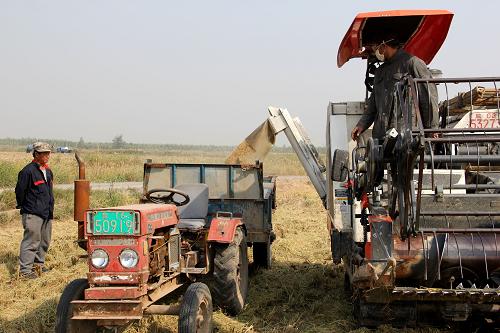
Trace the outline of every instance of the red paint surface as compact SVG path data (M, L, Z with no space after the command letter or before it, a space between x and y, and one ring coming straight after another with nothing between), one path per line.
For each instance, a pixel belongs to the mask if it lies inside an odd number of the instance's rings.
M361 197L361 204L362 208L368 208L369 206L369 201L368 196L366 192L363 192L362 196Z
M386 11L361 13L357 15L343 39L339 47L337 58L337 64L340 69L349 59L364 56L360 52L362 46L360 43L361 31L367 18L398 16L424 16L423 22L413 35L402 48L408 52L422 59L426 64L430 63L440 48L446 38L454 14L446 10L395 10L393 11Z
M89 288L85 290L85 299L135 299L147 293L147 284L139 287L121 287L93 288Z
M214 218L211 223L209 231L207 240L220 243L230 243L233 241L237 226L242 225L241 219L235 218L231 219L225 218Z
M390 216L388 215L372 215L368 217L368 221L370 224L373 223L382 222L391 223L393 222Z
M369 260L372 259L372 251L371 242L366 242L365 247L365 259Z

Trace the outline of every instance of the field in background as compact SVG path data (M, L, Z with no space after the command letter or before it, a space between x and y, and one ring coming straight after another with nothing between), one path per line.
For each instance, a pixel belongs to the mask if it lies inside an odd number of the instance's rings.
M252 270L249 291L248 304L238 317L229 317L218 311L214 315L217 333L245 333L262 332L271 333L320 332L370 332L363 328L357 330L352 316L350 300L343 293L343 274L341 266L332 266L325 215L321 202L310 183L303 178L277 178L277 208L273 216L277 238L273 245L273 268L269 270ZM59 296L66 284L73 279L84 276L87 269L86 261L77 258L83 253L73 242L76 236L76 228L72 218L72 191L57 190L52 244L47 257L47 264L52 270L35 281L21 281L16 279L18 248L23 234L17 211L11 210L15 205L11 190L0 193L0 222L0 318L0 332L53 332L56 308ZM136 181L142 178L142 163L147 157L159 162L223 162L226 152L200 152L139 153L127 152L112 154L85 150L81 155L87 160L87 177L94 181ZM267 174L290 175L300 175L304 173L295 156L289 153L272 153L265 162L264 167ZM136 202L139 194L133 191L93 191L91 199L91 207L111 206ZM126 333L165 332L176 332L176 317L156 316L147 318L127 329ZM76 174L76 165L71 155L54 154L51 163L59 183L70 183ZM12 174L16 175L20 167L30 160L26 153L10 153L0 153L0 166L7 164L12 168L2 175L9 175L0 187L12 186ZM377 332L438 332L438 330L404 330L381 326Z
M84 159L87 169L86 174L88 179L94 182L109 182L142 181L143 173L143 164L146 159L151 159L155 162L162 163L224 163L225 158L229 155L230 150L223 151L183 150L171 150L163 152L157 151L137 151L131 150L111 151L82 150L79 155ZM272 151L264 161L264 174L269 175L306 175L295 154L291 152ZM30 153L16 151L2 152L0 154L0 187L14 187L17 180L18 171L33 159ZM49 163L55 174L55 183L61 184L66 183L72 183L77 176L77 165L73 154L52 153Z

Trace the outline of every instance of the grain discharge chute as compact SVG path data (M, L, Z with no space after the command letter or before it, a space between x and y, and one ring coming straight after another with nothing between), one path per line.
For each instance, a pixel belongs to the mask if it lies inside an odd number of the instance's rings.
M226 160L227 164L239 163L240 164L252 164L259 160L263 160L271 149L275 141L275 136L282 132L284 133L298 157L319 196L325 205L327 196L326 189L327 184L325 176L326 167L318 152L312 143L298 117L293 118L285 108L268 107L269 118L249 135L243 142L239 144Z

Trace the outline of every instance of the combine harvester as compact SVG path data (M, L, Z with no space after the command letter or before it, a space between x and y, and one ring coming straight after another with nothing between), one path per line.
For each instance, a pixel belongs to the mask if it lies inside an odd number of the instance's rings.
M401 77L392 92L400 121L379 141L372 138L369 129L355 142L350 139L350 132L364 112L366 102L329 103L327 114L327 150L326 167L320 160L297 119L293 119L285 109L269 108L270 118L238 147L250 158L262 158L274 141L274 135L282 131L286 134L326 208L334 263L343 263L345 270L345 288L353 297L354 313L360 325L373 327L386 322L396 326L443 325L458 325L465 332L478 325L489 328L499 326L500 298L500 156L497 151L500 140L500 99L497 84L500 78L476 78L420 79ZM446 38L453 14L442 10L414 10L366 13L358 14L340 45L338 56L339 68L351 58L360 57L367 60L366 83L366 98L373 82L373 71L379 66L372 50L374 43L395 27L405 50L430 63ZM436 83L442 101L439 105L441 127L431 130L423 127L418 107L429 100L419 101L418 87Z

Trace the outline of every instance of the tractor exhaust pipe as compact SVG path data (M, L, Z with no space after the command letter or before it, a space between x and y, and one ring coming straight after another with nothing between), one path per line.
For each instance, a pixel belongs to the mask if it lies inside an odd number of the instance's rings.
M78 152L75 152L75 157L77 161L78 165L79 175L78 179L74 181L74 220L78 222L78 236L77 243L82 249L87 250L87 241L84 236L84 225L85 211L89 209L90 191L90 182L85 179L85 164L83 160L79 156Z
M79 152L75 152L75 157L77 161L78 165L79 175L79 180L85 180L85 164L83 160L80 157L78 153Z

